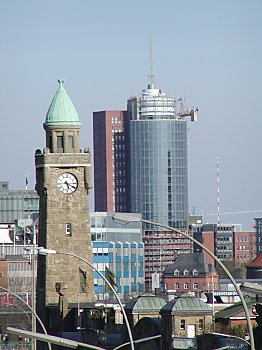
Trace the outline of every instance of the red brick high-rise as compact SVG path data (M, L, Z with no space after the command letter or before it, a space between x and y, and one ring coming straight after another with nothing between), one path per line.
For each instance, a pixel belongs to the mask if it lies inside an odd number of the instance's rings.
M106 212L128 212L128 179L127 175L128 167L128 160L127 143L128 133L127 112L119 110L112 110L108 111L99 111L93 113L93 134L94 156L94 184L95 206L95 211Z

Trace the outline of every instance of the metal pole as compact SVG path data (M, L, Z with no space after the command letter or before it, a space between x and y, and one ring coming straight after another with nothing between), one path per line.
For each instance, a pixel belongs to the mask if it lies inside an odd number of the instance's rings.
M28 307L31 312L34 313L36 318L40 325L42 329L45 334L46 336L47 334L47 332L45 327L42 321L38 315L37 314L35 310L27 303L17 294L11 291L10 290L0 286L0 289L4 290L12 294L13 295ZM52 350L51 344L48 341L48 349L51 350Z
M134 350L134 343L132 333L127 316L122 303L120 299L115 290L111 284L101 272L91 263L85 259L73 253L69 253L58 251L54 251L58 254L70 256L74 257L84 262L88 265L99 274L102 278L107 284L113 293L116 298L119 305L121 309L126 325L130 341L131 349ZM41 247L39 250L39 254L41 254ZM47 253L48 255L48 249L46 249Z
M32 307L34 311L36 311L36 287L35 268L35 238L33 244L32 263L31 261L32 265ZM34 312L32 314L32 332L36 332L36 316L35 318L36 313ZM31 350L36 350L36 341L37 340L33 339L32 346L33 349Z
M151 224L157 226L162 227L171 231L173 231L182 235L190 240L199 246L204 250L213 258L226 274L229 278L234 286L240 298L243 305L247 321L248 329L250 337L250 344L251 350L255 350L255 347L253 331L250 317L248 308L245 300L239 286L237 284L235 280L229 271L226 267L211 251L198 241L184 232L171 227L167 225L165 225L147 220L142 219L138 219L145 223Z

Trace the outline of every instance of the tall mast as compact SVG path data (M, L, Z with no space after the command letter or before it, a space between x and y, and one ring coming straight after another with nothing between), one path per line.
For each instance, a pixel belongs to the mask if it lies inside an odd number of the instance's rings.
M216 163L217 167L217 223L219 226L220 222L220 178L219 163L219 159L217 155L217 165Z

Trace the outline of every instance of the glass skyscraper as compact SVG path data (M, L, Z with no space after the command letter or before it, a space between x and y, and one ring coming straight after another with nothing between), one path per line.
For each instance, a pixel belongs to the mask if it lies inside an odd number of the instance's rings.
M153 84L149 84L147 89L142 91L142 96L137 97L133 97L128 100L127 111L130 122L129 126L130 154L130 194L131 212L141 213L143 218L180 229L188 229L188 186L187 163L187 121L182 117L191 114L183 113L177 113L176 108L176 98L167 96L159 89L155 89ZM152 230L165 231L165 229L154 227L148 225L145 229Z

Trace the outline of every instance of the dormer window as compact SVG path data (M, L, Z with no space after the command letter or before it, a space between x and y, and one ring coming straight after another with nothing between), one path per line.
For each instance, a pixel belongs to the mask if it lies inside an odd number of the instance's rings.
M198 274L198 272L195 268L192 272L193 277L194 276L197 276Z
M174 276L179 276L179 270L177 268L174 272Z
M183 276L188 276L189 274L189 272L186 268L183 273L185 275Z

